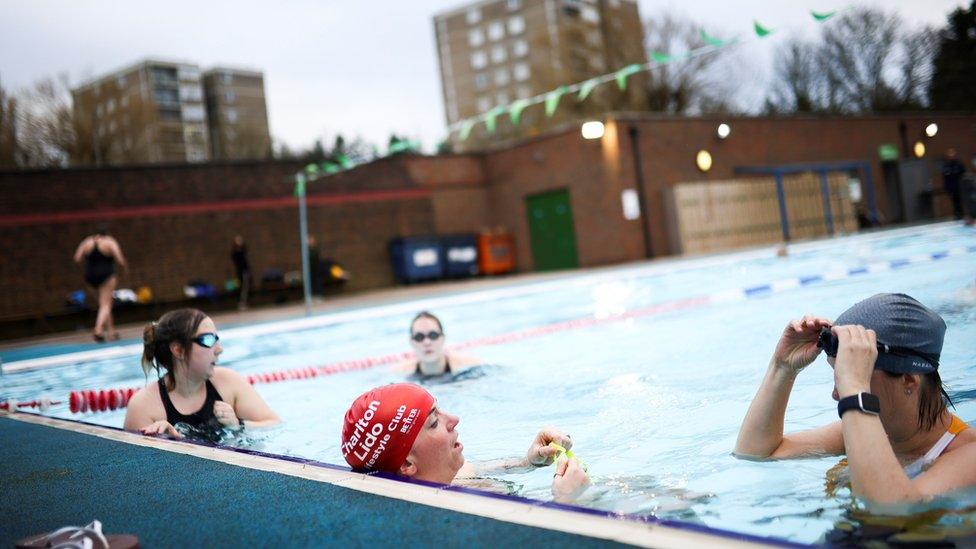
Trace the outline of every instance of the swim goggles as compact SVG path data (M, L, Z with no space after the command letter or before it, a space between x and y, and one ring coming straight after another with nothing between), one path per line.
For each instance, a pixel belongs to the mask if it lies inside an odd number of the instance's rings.
M893 355L918 357L924 360L937 369L939 365L939 356L914 350L906 347L892 346L878 342L877 349L879 353L884 353ZM838 352L839 342L837 335L833 333L831 327L823 327L820 331L817 344L818 348L823 349L826 355L830 357L836 357Z
M443 334L437 331L431 331L426 333L420 332L414 333L411 337L412 340L419 343L429 338L432 342L437 341Z
M555 448L559 452L555 458L554 463L558 461L559 458L564 457L568 459L575 459L580 465L584 472L588 472L588 468L584 461L574 454L574 452L565 448L559 444L553 441L548 444L549 447Z
M220 340L219 336L215 333L204 333L194 337L191 341L203 347L207 348L211 348Z

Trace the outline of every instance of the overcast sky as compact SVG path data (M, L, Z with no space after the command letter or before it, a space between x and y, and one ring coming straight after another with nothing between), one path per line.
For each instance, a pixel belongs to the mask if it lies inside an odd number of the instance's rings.
M67 72L73 85L148 57L190 61L205 69L215 65L251 68L264 71L272 137L294 148L310 146L316 138L333 139L337 132L384 145L391 132L422 140L428 150L446 135L432 20L433 14L464 4L453 0L288 0L276 2L232 1L44 0L0 1L0 85L15 91L42 77ZM741 100L756 103L762 96L771 66L771 52L787 37L818 30L807 11L826 11L853 5L835 0L809 1L729 0L639 0L642 18L668 10L698 21L714 35L750 37L753 18L777 31L766 39L741 45L730 62L742 63L736 73L745 75ZM963 3L955 0L888 0L855 2L898 12L909 25L943 26L947 13Z

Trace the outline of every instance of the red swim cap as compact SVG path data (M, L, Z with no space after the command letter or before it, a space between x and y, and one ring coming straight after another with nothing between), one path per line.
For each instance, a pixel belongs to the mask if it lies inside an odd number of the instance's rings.
M397 472L406 459L427 417L435 404L434 397L418 385L407 383L399 383L376 388L361 395L354 401L345 416L341 439L341 453L348 463L354 470Z

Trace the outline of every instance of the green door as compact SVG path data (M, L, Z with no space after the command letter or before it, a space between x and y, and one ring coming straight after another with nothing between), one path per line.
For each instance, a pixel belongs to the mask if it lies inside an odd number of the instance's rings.
M526 206L529 224L531 247L536 271L545 271L578 267L578 261L572 212L568 190L559 190L526 197Z

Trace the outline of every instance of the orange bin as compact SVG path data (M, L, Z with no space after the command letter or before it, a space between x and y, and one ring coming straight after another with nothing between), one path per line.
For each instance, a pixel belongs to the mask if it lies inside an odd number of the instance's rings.
M508 232L499 231L495 232L482 232L478 237L479 270L481 274L490 275L505 274L513 271L515 267L515 253L513 237Z

